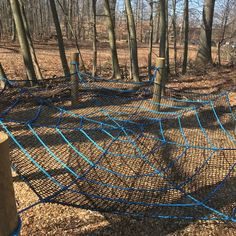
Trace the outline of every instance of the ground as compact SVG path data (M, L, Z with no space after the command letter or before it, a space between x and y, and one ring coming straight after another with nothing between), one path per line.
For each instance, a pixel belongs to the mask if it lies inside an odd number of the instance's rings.
M40 204L29 210L21 215L23 223L22 231L21 235L120 235L235 235L236 225L235 223L212 221L188 221L174 220L134 219L127 217L116 216L111 214L105 214L53 204ZM236 71L234 67L219 67L210 68L205 74L202 70L194 71L183 77L170 77L169 87L176 88L184 91L190 88L203 93L218 92L232 89L236 82ZM6 72L10 79L19 79L23 78L25 73L21 56L17 45L4 43L0 43L0 48L1 62ZM62 74L62 70L59 60L58 49L53 42L50 46L39 44L36 45L36 50L41 68L44 76L48 77L56 75L58 76ZM28 187L14 175L14 185L16 194L17 204L19 208L25 207L37 200L36 196L30 191ZM100 45L98 65L102 65L106 70L102 69L104 75L110 75L109 50L107 45ZM88 45L83 45L81 50L86 66L91 64L92 52ZM139 55L140 66L145 67L147 63L147 53L148 49L144 46L140 48ZM120 45L119 48L119 55L121 64L128 65L129 60L127 50ZM73 46L67 46L67 52L68 58L74 51ZM236 105L235 93L232 93L230 97L232 105ZM194 58L197 49L192 48L190 52L190 57ZM92 67L88 66L88 70Z

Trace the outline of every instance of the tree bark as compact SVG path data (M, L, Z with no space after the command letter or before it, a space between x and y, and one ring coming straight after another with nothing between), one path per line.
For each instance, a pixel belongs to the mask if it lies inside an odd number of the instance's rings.
M165 4L165 0L160 0L160 20L159 31L160 45L159 56L163 58L165 58L166 52L166 15Z
M67 21L68 29L68 39L72 39L73 24L73 20L72 17L73 11L72 0L68 0L68 23Z
M112 17L113 25L115 30L116 22L115 12L116 8L117 0L110 0L109 5L110 3L110 9Z
M159 34L160 18L160 8L158 3L156 8L155 23L155 32L154 43L158 43L159 41Z
M200 37L200 43L197 55L196 62L203 65L210 64L212 64L211 46L212 30L213 18L214 10L215 0L205 0L204 3L203 9L203 13Z
M25 66L28 79L31 83L32 85L36 83L37 81L35 72L31 55L29 45L28 43L26 34L22 17L20 7L18 0L10 0L10 2L15 23L18 37L22 53Z
M112 60L113 77L114 77L117 79L121 79L121 76L119 64L117 52L116 41L115 31L114 27L114 23L112 19L112 16L110 7L109 0L104 0L104 10L107 18L107 22L109 35L109 40L111 52Z
M151 71L152 61L152 57L153 41L153 3L154 5L153 1L150 1L149 5L150 4L151 11L150 14L150 18L149 22L150 26L150 31L149 46L148 61L148 76L150 80L151 78Z
M172 0L172 5L173 13L172 18L173 34L173 40L174 56L174 70L176 75L177 73L177 38L176 23L176 0Z
M221 46L225 38L226 28L228 22L230 7L230 0L227 0L223 16L221 24L221 27L222 31L220 39L217 45L218 63L220 67L221 65Z
M168 12L168 1L170 0L166 0L165 5L166 3L165 8L166 14L165 12L166 20L166 24L165 28L167 29L166 32L166 54L165 58L166 64L165 79L164 83L165 82L169 81L168 80L168 74L170 70L169 54L169 27Z
M23 4L21 0L19 0L19 2L21 10L22 18L27 39L28 42L31 55L35 70L37 78L41 80L43 79L43 78L38 62L34 48L33 44L29 30L28 24L24 8Z
M128 25L130 34L130 41L131 53L130 57L132 58L132 70L133 78L136 82L140 81L139 76L138 58L137 47L137 43L136 30L133 13L131 6L131 1L129 0L125 0L125 4L128 21Z
M14 42L16 41L16 28L14 20L12 20L12 32L11 41Z
M188 54L188 43L189 27L189 0L184 0L184 48L183 59L182 70L182 74L185 74L187 70Z
M128 17L127 12L125 9L126 23L128 35L128 40L127 38L128 42L128 47L129 53L131 56L132 52L131 54L130 38L130 33L128 23ZM129 76L131 80L133 79L132 66L132 58L130 55L129 60L130 67Z
M54 22L57 34L57 38L58 42L59 50L61 61L65 76L69 76L70 74L70 73L66 57L65 52L63 38L61 30L60 23L59 21L57 12L55 2L54 0L49 0L50 2L51 10L53 17Z
M95 76L96 76L97 64L97 38L96 21L96 4L97 0L92 0L92 4L93 16L93 68L92 75Z

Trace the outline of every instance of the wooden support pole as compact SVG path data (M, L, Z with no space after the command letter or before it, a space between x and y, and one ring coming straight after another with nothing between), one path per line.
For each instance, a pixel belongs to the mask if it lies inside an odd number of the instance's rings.
M161 96L164 77L165 63L165 58L159 58L158 57L156 66L160 68L159 69L154 80L153 96L152 101L156 103L158 104L153 104L153 110L159 110L160 108Z
M7 81L3 80L7 78L4 70L1 63L0 64L0 90L4 89L5 87L6 82Z
M3 236L7 236L12 235L12 233L16 230L18 223L17 209L16 208L15 198L13 186L13 182L11 172L9 156L9 143L8 136L0 131L0 235Z
M70 66L71 80L71 106L75 107L76 106L77 106L79 101L78 100L78 94L79 84L78 86L79 81L76 67L79 66L79 53L73 53ZM75 64L78 63L77 65Z

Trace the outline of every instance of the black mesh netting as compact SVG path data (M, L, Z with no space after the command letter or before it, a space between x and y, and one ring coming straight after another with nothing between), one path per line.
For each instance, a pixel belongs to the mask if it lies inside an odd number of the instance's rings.
M11 138L11 158L12 164L18 173L30 186L35 193L45 202L59 203L88 209L133 215L166 218L234 220L236 192L235 173L236 154L236 139L234 131L235 119L234 108L229 105L228 93L217 95L210 95L206 96L189 93L183 94L167 89L167 96L162 98L159 111L151 100L151 87L149 94L141 92L127 94L111 92L104 92L104 89L94 91L92 82L89 90L81 90L79 94L79 105L75 108L71 108L67 99L61 99L61 91L53 93L54 89L66 88L65 84L69 86L65 79L65 83L58 85L52 83L19 92L19 88L6 89L2 92L0 109L1 115L0 126ZM53 103L51 93L56 94L58 99Z

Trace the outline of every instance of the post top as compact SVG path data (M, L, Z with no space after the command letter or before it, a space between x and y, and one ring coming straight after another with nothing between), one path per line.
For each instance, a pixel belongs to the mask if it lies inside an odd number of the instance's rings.
M0 144L4 142L8 139L8 135L3 132L0 132Z
M77 53L72 53L71 58L71 60L79 62L79 55L81 54Z

